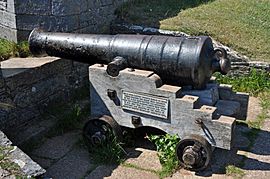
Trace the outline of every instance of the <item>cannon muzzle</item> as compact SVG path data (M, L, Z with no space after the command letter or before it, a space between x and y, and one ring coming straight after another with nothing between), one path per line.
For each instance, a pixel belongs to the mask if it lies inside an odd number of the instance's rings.
M230 69L230 62L227 58L226 50L219 48L214 50L211 38L206 36L188 37L154 36L156 35L107 35L85 34L60 33L44 32L35 28L29 36L29 40L30 49L33 54L38 56L47 55L65 58L90 64L100 63L108 65L107 73L112 76L117 76L120 70L127 67L137 69L150 70L159 75L164 83L176 85L191 85L195 88L199 89L204 87L214 72L220 72L225 75Z

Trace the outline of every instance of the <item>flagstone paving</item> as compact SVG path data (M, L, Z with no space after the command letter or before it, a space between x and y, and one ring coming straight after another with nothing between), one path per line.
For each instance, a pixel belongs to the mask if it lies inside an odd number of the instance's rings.
M160 163L156 152L153 145L143 139L138 140L136 143L136 147L126 149L128 157L121 165L96 165L86 148L81 145L81 131L72 131L59 136L49 138L37 148L32 151L29 155L47 171L44 176L47 178L54 178L59 179L63 178L68 179L78 178L95 179L100 179L104 178L111 179L138 179L142 178L152 179L159 178L158 172L161 171L162 167ZM198 173L192 172L182 169L180 169L171 176L167 177L167 179L190 178L234 178L225 174L225 166L230 165L235 165L245 172L244 179L259 178L270 178L270 121L268 118L258 134L258 136L254 143L253 147L249 150L250 140L244 133L248 132L250 129L243 125L236 125L235 146L231 151L216 149L213 154L212 164L207 170ZM260 107L256 98L252 98L250 106L251 109L248 115L249 120L255 119L260 112ZM243 160L244 164L240 165Z

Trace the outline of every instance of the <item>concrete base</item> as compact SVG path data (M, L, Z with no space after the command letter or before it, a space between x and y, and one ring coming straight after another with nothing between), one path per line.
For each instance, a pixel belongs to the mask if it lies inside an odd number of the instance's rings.
M111 77L106 72L106 66L96 64L89 68L90 89L91 97L91 117L99 117L103 115L107 115L111 116L122 126L133 128L148 126L154 127L162 130L170 134L178 134L180 138L194 134L203 136L212 146L227 149L231 149L235 122L235 118L220 115L214 105L219 101L218 89L218 85L213 85L204 91L198 91L192 90L183 92L181 87L162 84L160 77L151 71L140 70L130 71L127 69L122 70L117 77ZM139 119L139 123L134 123L133 118ZM203 122L199 125L197 124L198 120Z

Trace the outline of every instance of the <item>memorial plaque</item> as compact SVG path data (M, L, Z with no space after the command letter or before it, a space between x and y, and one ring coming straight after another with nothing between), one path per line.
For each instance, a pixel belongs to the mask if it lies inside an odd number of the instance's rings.
M122 108L128 110L145 114L158 117L165 119L169 118L168 117L169 99L161 97L146 94L140 93L126 92L128 91L122 91L122 97L121 104Z

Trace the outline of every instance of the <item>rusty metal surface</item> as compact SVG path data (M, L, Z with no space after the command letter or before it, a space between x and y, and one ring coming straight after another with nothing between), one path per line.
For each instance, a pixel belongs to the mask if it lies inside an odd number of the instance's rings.
M187 136L181 140L178 144L176 148L176 154L179 160L180 165L190 170L197 171L204 170L209 164L211 160L212 156L212 151L211 146L205 138L199 135L189 135L191 136Z
M74 60L91 64L99 63L108 64L113 61L118 56L125 59L125 66L132 68L139 69L149 70L153 71L160 76L163 81L168 84L179 85L191 85L197 88L204 88L206 83L207 83L214 72L218 71L225 75L230 68L230 62L226 57L226 50L214 49L211 39L207 36L189 37L153 36L155 35L105 35L83 34L59 33L55 33L43 32L34 28L29 37L29 43L31 52L35 55L43 55L45 54ZM118 63L113 63L114 66Z

